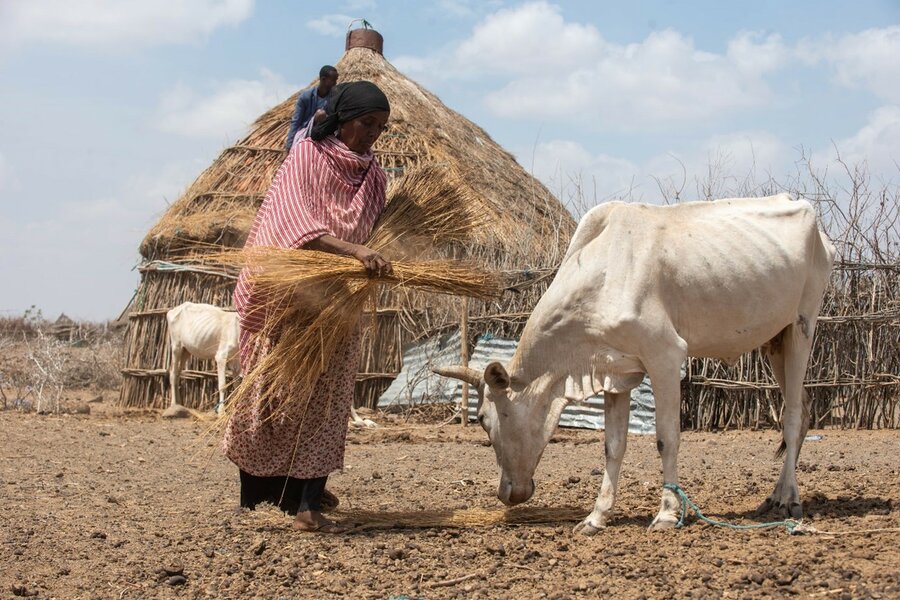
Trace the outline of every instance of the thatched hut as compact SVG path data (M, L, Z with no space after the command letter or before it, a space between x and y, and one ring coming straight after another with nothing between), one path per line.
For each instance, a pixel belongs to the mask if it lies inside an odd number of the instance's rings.
M522 279L536 282L490 306L475 302L465 304L473 333L486 330L516 336L550 277L576 226L572 217L552 194L526 171L481 128L447 107L434 95L399 72L381 55L380 38L374 31L358 31L348 34L346 52L337 65L342 81L371 80L382 88L393 106L388 130L374 147L380 163L395 178L414 165L438 165L432 172L445 174L464 186L473 210L484 216L486 225L472 245L434 248L438 254L472 258L494 268L520 272ZM224 151L170 207L141 243L141 283L130 310L121 405L137 407L159 407L166 402L168 383L165 371L169 363L164 312L186 300L229 307L236 274L200 264L190 257L205 250L242 246L263 196L285 156L283 147L296 96L292 96L259 117L246 137ZM357 404L371 406L401 368L401 343L459 325L462 300L409 295L398 297L386 292L378 303L376 323L365 339L357 385ZM184 373L184 403L192 407L208 407L215 396L215 373L211 364L193 362Z

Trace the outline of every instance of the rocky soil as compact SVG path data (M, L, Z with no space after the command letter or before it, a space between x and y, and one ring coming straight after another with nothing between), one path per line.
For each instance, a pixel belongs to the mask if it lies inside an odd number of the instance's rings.
M577 598L746 597L900 598L900 532L864 533L872 529L900 528L900 433L893 431L815 431L822 439L804 444L799 479L808 522L820 530L839 533L789 536L783 529L737 531L713 528L691 519L683 530L647 532L659 500L660 468L653 437L631 436L624 465L616 521L593 539L571 534L574 521L490 526L374 529L364 527L345 535L298 534L290 529L290 519L273 509L250 512L236 511L239 488L236 468L219 455L207 421L167 420L154 413L121 413L100 403L87 415L44 416L8 411L0 415L0 597L71 598L428 598ZM494 495L498 475L492 450L480 428L411 424L382 416L380 429L351 432L345 471L330 478L329 488L341 497L343 510L376 510L388 516L406 512L500 507ZM773 488L781 463L773 459L777 432L685 433L681 453L682 485L708 516L740 523L759 522L752 512ZM550 443L536 475L537 491L528 506L590 509L600 486L604 433L563 430Z

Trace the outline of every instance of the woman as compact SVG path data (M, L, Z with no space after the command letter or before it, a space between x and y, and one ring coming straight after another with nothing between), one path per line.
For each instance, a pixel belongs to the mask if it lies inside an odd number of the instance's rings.
M375 159L371 148L386 126L390 109L386 95L372 82L360 81L337 86L328 100L325 118L312 129L311 137L296 141L274 180L257 215L246 245L318 250L357 258L372 276L390 275L391 263L364 244L385 205L386 175ZM294 526L298 530L337 533L345 529L323 516L322 509L336 506L338 500L324 489L328 474L342 468L349 412L352 404L361 339L358 331L342 343L318 381L310 403L295 402L291 405L307 407L302 419L298 416L262 414L255 402L237 406L226 428L224 447L226 455L240 468L242 506L252 509L260 502L271 502L295 517ZM241 322L241 369L247 374L270 342L256 335L264 326L246 269L241 274L233 297Z

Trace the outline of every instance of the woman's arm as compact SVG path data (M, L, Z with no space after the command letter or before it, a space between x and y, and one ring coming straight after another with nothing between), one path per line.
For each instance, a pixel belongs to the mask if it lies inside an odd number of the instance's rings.
M327 234L305 244L302 248L353 257L360 261L366 269L370 276L390 276L393 272L391 263L377 252L365 246L344 241Z

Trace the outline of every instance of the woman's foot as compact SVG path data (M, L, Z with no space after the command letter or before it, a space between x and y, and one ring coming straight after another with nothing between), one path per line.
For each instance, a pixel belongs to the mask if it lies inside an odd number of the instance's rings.
M338 534L348 531L349 527L342 525L324 517L320 511L304 511L297 513L293 523L293 528L299 531Z
M322 494L321 503L321 512L329 512L333 511L338 507L340 502L337 496L332 493L326 489Z

